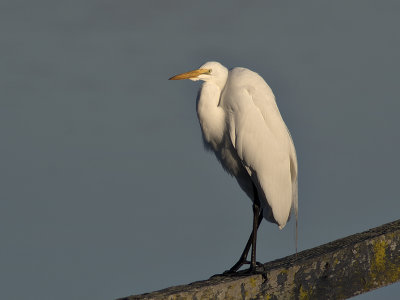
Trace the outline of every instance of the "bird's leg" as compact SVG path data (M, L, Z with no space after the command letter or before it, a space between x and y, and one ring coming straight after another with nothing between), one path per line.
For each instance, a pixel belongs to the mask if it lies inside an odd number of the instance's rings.
M262 216L258 215L260 214L260 207L257 203L253 203L253 224L252 243L251 261L250 264L250 271L254 271L256 268L256 249L257 233L260 219L261 220L262 220Z
M258 196L257 189L253 183L254 196L253 213L253 228L252 232L242 253L239 259L235 265L229 270L224 273L233 273L237 271L240 267L249 262L246 260L251 246L253 246L250 265L250 270L254 269L257 263L255 259L256 253L255 248L257 235L257 231L263 219L263 212L260 208L260 202Z
M249 263L246 259L248 255L251 245L252 247L253 237L253 230L242 253L239 260L237 262L231 269L225 272L226 273L233 273L235 272L242 266ZM263 219L263 215L262 210L259 215L257 225L257 230L261 222Z

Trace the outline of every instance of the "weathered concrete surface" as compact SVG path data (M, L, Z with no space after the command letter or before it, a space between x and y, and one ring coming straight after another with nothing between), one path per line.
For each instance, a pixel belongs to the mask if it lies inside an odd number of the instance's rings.
M261 274L257 275L248 275L241 273L234 276L216 276L204 281L200 281L185 285L168 288L156 292L122 298L119 300L156 299L183 300L188 299L198 300L203 299L345 299L395 282L400 280L400 220L394 222L311 249L300 252L297 256L293 255L264 264L259 270Z

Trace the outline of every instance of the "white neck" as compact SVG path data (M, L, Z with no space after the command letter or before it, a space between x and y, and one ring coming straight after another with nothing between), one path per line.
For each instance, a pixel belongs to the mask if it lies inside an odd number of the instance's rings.
M221 142L223 137L225 125L225 114L223 110L219 105L222 89L216 84L212 82L205 82L202 86L197 99L197 112L200 124L202 129L204 140L207 144L211 146L216 151Z

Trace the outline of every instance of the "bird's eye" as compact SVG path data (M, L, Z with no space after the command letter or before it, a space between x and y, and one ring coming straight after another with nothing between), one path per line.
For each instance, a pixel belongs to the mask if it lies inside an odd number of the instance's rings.
M212 73L212 69L208 69L208 74L211 74Z

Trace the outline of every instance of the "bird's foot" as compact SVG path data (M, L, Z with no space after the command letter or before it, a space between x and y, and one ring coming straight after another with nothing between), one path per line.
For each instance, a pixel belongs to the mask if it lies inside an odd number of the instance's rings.
M250 273L254 273L256 272L256 268L262 266L262 263L258 262L256 262L255 266L252 266L250 261L246 260L245 260L237 262L231 269L230 269L222 273L224 274L221 275L230 275L237 274L239 269L244 265L247 264L251 265L250 266L250 268L243 271L243 272L247 274Z

